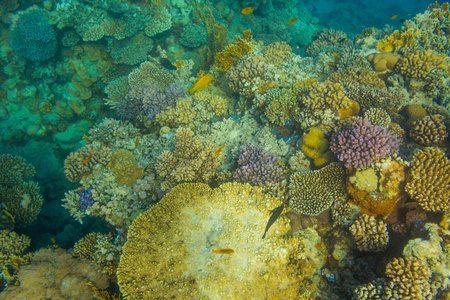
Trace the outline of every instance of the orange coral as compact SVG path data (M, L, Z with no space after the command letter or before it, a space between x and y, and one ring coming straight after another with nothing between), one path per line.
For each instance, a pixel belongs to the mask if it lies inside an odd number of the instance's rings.
M249 41L250 35L245 32L244 39L236 35L236 40L231 44L226 46L224 50L218 53L215 58L216 62L214 66L218 67L220 71L226 71L232 66L243 56L253 51L252 45Z
M108 166L115 175L117 179L119 185L125 184L129 186L133 186L136 183L137 179L141 178L144 174L143 170L138 167L133 155L130 151L126 150L120 150L112 155L111 160Z

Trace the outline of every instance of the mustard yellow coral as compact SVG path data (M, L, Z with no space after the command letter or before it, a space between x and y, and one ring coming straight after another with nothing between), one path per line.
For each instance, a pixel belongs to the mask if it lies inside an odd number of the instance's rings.
M394 52L398 50L403 47L411 47L415 45L415 40L419 37L421 33L420 31L410 28L402 33L396 30L389 36L385 37L377 43L377 50L383 53L390 52Z
M437 211L450 212L450 162L442 150L435 148L426 148L415 153L411 163L411 178L406 185L405 189L411 197L412 199L416 200L421 207L426 210L435 212Z
M249 40L252 36L248 34L244 34L244 38L237 36L235 40L231 44L226 46L224 50L216 54L215 61L215 66L221 71L226 71L231 67L243 56L253 51L252 44Z
M283 216L273 224L265 239L261 239L268 217L267 210L279 206L281 201L262 192L260 188L238 183L228 183L212 190L205 183L179 184L157 204L139 216L130 227L118 270L118 281L122 294L128 299L154 299L165 298L188 299L298 299L303 278L314 269L314 265L302 268L302 262L305 255L305 245L302 238L286 236L290 230L289 221ZM233 249L232 254L216 254L213 250L222 249Z
M449 67L447 61L447 56L432 50L426 50L424 51L419 51L408 53L403 57L399 59L398 63L396 65L396 69L399 73L418 79L426 81L432 81L437 79L441 76L447 74Z
M220 164L220 156L215 155L215 148L209 141L205 141L198 137L194 137L192 130L188 128L181 128L177 130L175 141L175 151L165 151L157 158L156 169L159 175L163 177L164 181L161 185L162 190L168 190L179 183L188 182L209 182L216 173L216 169Z
M143 170L138 167L135 159L133 155L130 151L122 149L116 152L112 155L108 166L115 175L117 179L119 185L125 184L129 186L133 186L137 180L141 178L144 174Z

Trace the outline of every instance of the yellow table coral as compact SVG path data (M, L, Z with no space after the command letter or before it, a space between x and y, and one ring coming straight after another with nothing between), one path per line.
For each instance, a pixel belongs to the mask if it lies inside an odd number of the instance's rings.
M210 188L205 184L179 184L156 205L138 217L130 228L118 269L118 282L123 295L128 299L156 299L165 298L188 299L297 299L303 276L308 275L306 270L301 270L298 265L305 254L303 238L286 236L290 229L289 221L283 216L274 223L267 235L266 240L261 238L269 215L267 211L280 205L281 201L271 196L264 194L260 188L238 183L227 183L215 189ZM230 254L213 253L219 249L230 249L235 252ZM221 250L226 253L231 250Z

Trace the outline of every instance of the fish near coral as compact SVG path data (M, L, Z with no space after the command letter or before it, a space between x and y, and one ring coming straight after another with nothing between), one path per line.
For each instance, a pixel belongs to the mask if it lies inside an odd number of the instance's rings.
M289 20L288 19L287 24L292 24L298 21L298 18L293 18Z
M86 164L90 162L93 156L92 152L87 158L80 162L83 164Z
M224 249L220 248L218 249L214 249L213 248L212 253L221 254L230 254L234 253L234 250L230 249Z
M200 91L206 88L211 82L214 79L212 75L207 74L207 75L202 76L194 85L193 87L189 89L189 93L192 94L196 92Z
M284 204L283 204L278 207L274 209L270 212L271 215L265 229L265 231L262 237L262 239L264 239L268 230L278 218L281 214L284 208Z
M247 7L241 10L241 12L242 14L247 15L253 13L254 9L253 7Z
M218 156L224 148L226 146L224 145L223 145L214 152L215 156Z

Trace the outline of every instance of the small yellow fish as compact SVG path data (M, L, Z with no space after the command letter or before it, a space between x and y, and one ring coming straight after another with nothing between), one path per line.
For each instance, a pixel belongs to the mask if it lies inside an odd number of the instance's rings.
M234 253L234 250L230 249L224 249L220 248L218 249L212 250L212 253L223 254L230 254Z
M85 160L81 161L81 163L85 164L90 163L88 162L92 159L93 155L92 153L90 154L89 155Z
M224 145L223 145L214 152L215 156L218 156L224 148L226 146Z
M85 135L81 138L83 139L90 144L93 142Z
M213 80L214 80L213 76L208 74L203 76L194 84L194 86L193 87L189 89L189 93L192 94L196 92L200 91L207 87L211 82Z
M293 18L289 20L288 19L287 24L292 24L298 21L298 18Z
M389 19L393 20L397 18L398 16L399 15L394 15Z
M254 10L254 8L252 7L247 7L241 10L241 12L242 14L246 15L251 14Z
M57 241L53 238L51 238L51 241L54 245L56 242Z

